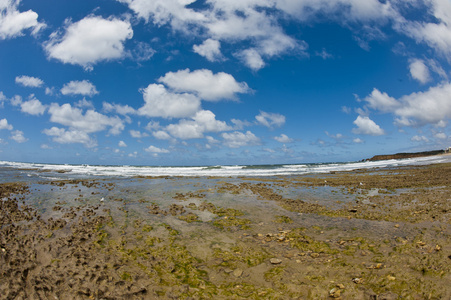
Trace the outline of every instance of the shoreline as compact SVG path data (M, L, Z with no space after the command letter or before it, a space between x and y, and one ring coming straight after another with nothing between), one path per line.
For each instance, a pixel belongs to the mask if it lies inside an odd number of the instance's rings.
M451 206L449 202L451 169L450 162L431 165L290 176L229 178L147 178L62 180L34 183L1 183L0 299L76 298L81 299L191 299L204 298L227 299L328 299L346 299L449 298L451 294L449 283L451 276Z

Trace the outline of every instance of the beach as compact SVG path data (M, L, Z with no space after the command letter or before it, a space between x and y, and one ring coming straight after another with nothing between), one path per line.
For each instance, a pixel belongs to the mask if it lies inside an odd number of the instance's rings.
M315 173L263 176L150 176L107 177L80 176L66 179L67 171L58 166L61 177L34 178L23 176L24 170L7 168L1 171L10 173L1 180L0 224L0 299L324 299L450 299L451 292L451 164L447 155L442 162L430 164L387 164L382 167L343 169ZM47 176L49 171L39 168L28 171Z

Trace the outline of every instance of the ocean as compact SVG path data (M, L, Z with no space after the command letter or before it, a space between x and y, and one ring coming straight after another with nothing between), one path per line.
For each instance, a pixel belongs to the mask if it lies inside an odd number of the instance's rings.
M446 155L394 160L327 163L287 164L265 165L228 165L206 166L141 166L119 165L90 165L54 164L19 162L0 161L0 182L46 180L51 180L103 178L161 177L235 177L255 177L300 175L320 173L325 173L363 169L385 168L414 165L423 165L447 162L451 162L451 156Z

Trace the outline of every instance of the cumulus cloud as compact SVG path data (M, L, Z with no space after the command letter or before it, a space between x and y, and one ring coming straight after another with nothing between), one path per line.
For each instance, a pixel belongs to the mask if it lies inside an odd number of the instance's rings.
M214 75L212 71L205 69L196 70L191 72L188 68L184 70L180 70L176 72L169 72L165 74L165 76L159 78L158 81L178 92L190 92L196 94L200 99L211 101L217 101L223 99L234 99L237 93L247 93L251 91L245 82L238 83L232 75L223 72L219 72Z
M275 113L269 113L262 111L255 118L258 124L260 124L269 128L278 127L282 126L285 122L285 116Z
M358 116L356 120L353 123L358 127L351 130L356 134L360 134L377 136L385 134L383 129L372 120L368 117L366 117Z
M137 130L130 130L129 132L132 137L135 138L139 138L148 137L148 134L147 133L143 133Z
M424 61L419 59L415 59L410 61L409 68L412 78L418 81L423 84L427 83L431 79L430 75L429 70Z
M229 133L222 133L222 136L224 140L224 144L228 147L233 148L237 148L245 146L259 145L260 143L260 139L253 134L252 132L248 131L244 133L236 131L235 132Z
M39 100L33 97L33 95L32 95L30 100L28 101L23 102L20 104L21 108L21 111L35 116L42 115L45 111L47 107L48 106L43 105Z
M447 137L447 135L445 133L441 132L434 134L434 137L438 139L446 139Z
M38 22L38 15L35 11L29 10L21 13L18 9L19 3L20 5L20 0L2 0L0 3L0 40L3 40L23 35L23 31L30 29L32 34L36 34L45 27L45 23Z
M12 131L11 136L12 137L9 137L18 143L23 143L27 141L28 141L28 139L24 137L24 132L19 130L14 130L16 131Z
M52 136L54 141L58 143L64 144L79 143L84 145L89 148L95 147L97 146L97 142L89 137L88 133L78 130L67 130L63 128L53 127L52 128L43 130L43 133L49 136Z
M368 102L370 107L374 109L378 110L382 112L390 112L396 109L400 106L400 103L394 98L387 95L389 94L380 92L378 89L373 89L372 93L369 96L365 97L364 101Z
M357 144L363 143L365 142L361 139L359 138L355 138L354 137L353 142Z
M87 133L102 131L109 127L110 128L109 133L115 135L119 134L124 129L124 125L121 119L117 117L109 117L99 113L91 109L87 110L84 114L80 108L76 108L67 103L60 106L60 104L52 103L48 111L51 116L49 121L67 126L73 131L81 131Z
M143 0L117 0L120 2L127 4L132 11L147 22L151 21L157 25L164 25L170 23L174 29L181 30L186 30L185 25L191 23L205 21L205 16L191 9L186 7L197 0L155 0L151 1Z
M281 143L289 143L293 142L293 139L288 137L287 135L283 134L282 134L279 136L274 137L275 140Z
M443 121L443 122L451 118L451 83L445 83L431 88L424 92L413 93L409 95L404 96L399 99L400 107L393 112L399 117L397 120L399 124L407 124L419 126L429 124L437 124Z
M396 99L387 95L386 93L382 93L376 89L367 97L364 100L368 102L370 107L376 110L386 113L391 113L395 116L395 120L398 125L405 126L421 126L429 124L436 125L444 124L447 120L451 119L451 83L447 82L430 88L426 91L409 94Z
M90 71L95 64L101 61L107 61L121 58L125 55L124 48L125 41L132 38L133 32L130 22L114 18L105 19L99 16L88 16L74 24L70 20L66 20L65 32L53 32L44 47L49 58L53 58L65 63L81 66Z
M20 84L26 87L41 87L44 83L40 78L27 76L25 75L21 75L23 76L18 76L15 78L15 82L18 84Z
M451 61L451 5L449 1L443 0L419 1L391 1L369 0L364 1L348 0L265 0L261 1L249 0L240 1L212 0L207 1L207 5L197 7L193 9L188 6L196 0L158 0L154 1L136 0L116 0L127 4L138 17L159 26L166 25L190 35L199 35L200 32L208 40L237 45L240 41L243 48L237 50L237 57L253 70L258 70L265 66L264 59L290 52L295 53L304 53L308 45L303 41L297 40L286 33L282 27L286 20L295 21L306 25L325 19L336 22L353 31L357 43L363 48L368 50L370 41L383 39L387 36L382 30L388 25L398 32L412 38L418 43L424 43ZM215 57L212 53L217 53L217 44L212 43L195 46L194 50L212 61ZM423 15L422 20L409 20L410 16ZM324 58L329 57L325 51L316 54Z
M427 142L425 143L429 142L429 139L427 137L423 136L416 135L412 137L411 140L411 141L418 142Z
M193 116L196 112L200 110L201 102L197 96L189 93L177 93L169 91L162 84L151 84L146 88L141 90L145 103L138 111L138 114L150 117L175 118L180 118Z
M179 121L179 123L175 124L171 124L166 127L166 130L174 137L182 139L187 139L202 138L205 132L219 132L231 130L232 128L223 121L216 120L215 114L210 111L206 110L201 110L194 115L191 120L184 119Z
M218 61L220 61L224 59L222 54L220 50L220 42L216 40L212 39L206 39L202 44L193 46L193 51L198 54L204 57L209 61L213 62Z
M119 141L118 146L121 147L127 147L127 145L124 141L120 140L122 141Z
M61 88L61 93L64 95L82 95L91 97L99 93L98 92L95 87L90 81L86 80L82 80L84 81L71 81L68 83L64 84L63 88Z
M256 71L264 65L262 56L270 57L294 49L303 50L303 44L285 34L275 18L264 9L274 9L274 1L244 1L240 4L236 1L209 1L209 5L202 9L193 10L187 7L193 0L180 1L176 0L160 0L154 1L132 0L117 0L128 5L138 16L159 26L169 24L173 29L190 34L197 31L206 33L209 37L203 44L194 46L193 50L211 61L222 59L219 49L220 41L232 42L241 41L250 41L254 46L254 53L243 52L243 57L247 65ZM194 27L194 30L188 30Z
M12 130L13 128L13 126L8 123L7 118L6 120L5 118L0 120L0 130L4 130L4 129L8 130Z
M127 105L123 105L111 103L103 102L103 111L108 113L113 112L114 112L121 115L135 114L136 112L137 111L133 108Z
M159 154L162 153L169 153L170 151L166 149L159 148L152 145L147 148L145 148L146 153L147 152Z
M171 139L171 137L167 132L160 130L156 131L151 134L157 139L163 140L167 140Z
M265 63L262 58L260 54L254 49L246 49L236 53L235 56L239 58L246 66L255 71L259 70L265 66Z

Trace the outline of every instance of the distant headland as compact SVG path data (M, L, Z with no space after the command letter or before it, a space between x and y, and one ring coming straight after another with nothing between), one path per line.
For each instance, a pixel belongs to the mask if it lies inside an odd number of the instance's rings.
M368 161L375 161L384 160L397 159L401 159L412 158L429 156L445 154L445 153L449 153L450 149L449 148L445 150L436 150L420 152L408 153L400 153L384 155L376 155L371 158L365 160Z

